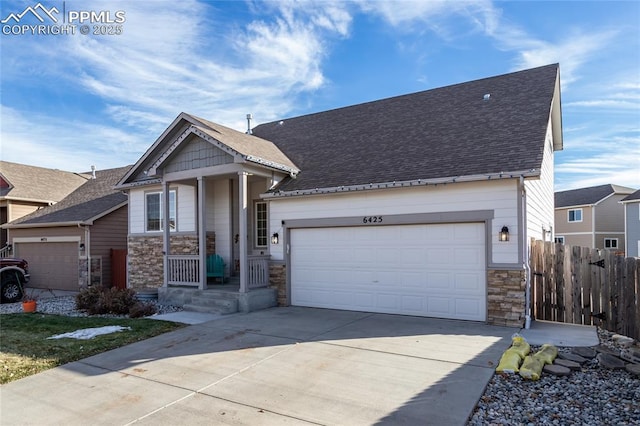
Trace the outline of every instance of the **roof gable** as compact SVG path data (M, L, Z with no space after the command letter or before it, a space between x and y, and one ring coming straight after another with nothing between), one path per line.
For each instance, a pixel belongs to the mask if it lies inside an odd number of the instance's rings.
M48 207L43 208L10 223L8 227L16 226L25 227L33 225L64 223L89 223L126 204L128 200L127 196L118 190L114 189L115 185L131 166L118 168L96 171L96 178L88 180L81 186L60 202Z
M533 69L308 115L262 124L252 130L255 135L273 142L302 170L296 179L286 179L274 190L283 192L386 182L481 176L528 172L532 175L540 175L548 126L552 122L554 139L561 138L558 64ZM562 139L553 141L556 150L562 147Z
M252 135L246 134L186 113L181 113L122 179L118 184L118 188L151 182L159 182L162 171L177 171L235 162L249 162L294 174L299 171L295 164L270 141ZM208 154L212 158L205 158Z
M621 200L623 203L640 201L640 189L627 196Z
M608 184L591 187L555 192L554 196L555 202L555 208L559 208L586 205L594 205L614 194L629 194L633 193L633 189L617 185Z

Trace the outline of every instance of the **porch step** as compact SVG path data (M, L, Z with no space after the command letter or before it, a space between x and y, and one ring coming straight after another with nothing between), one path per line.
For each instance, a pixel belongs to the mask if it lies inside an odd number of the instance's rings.
M236 295L227 292L210 291L203 292L197 292L200 293L192 298L191 303L183 304L183 309L188 311L212 313L224 315L238 312L238 299Z

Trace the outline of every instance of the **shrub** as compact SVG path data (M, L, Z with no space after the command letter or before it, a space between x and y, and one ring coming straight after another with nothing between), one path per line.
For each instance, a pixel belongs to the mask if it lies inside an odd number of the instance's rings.
M135 291L131 289L123 289L111 288L105 289L97 287L84 288L76 297L76 308L86 312L90 315L110 314L121 315L128 315L132 318L151 315L156 312L155 306L149 304L145 304L137 300Z

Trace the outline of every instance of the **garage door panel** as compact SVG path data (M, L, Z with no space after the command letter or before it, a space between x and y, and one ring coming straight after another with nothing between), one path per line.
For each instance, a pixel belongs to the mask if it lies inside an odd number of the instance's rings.
M292 229L290 233L292 304L296 305L452 318L482 320L486 319L486 277L484 224L480 223L415 225L332 228Z
M53 242L39 243L16 243L17 254L29 262L30 281L28 286L38 288L46 288L68 290L78 290L79 286L78 267L78 247L76 242Z

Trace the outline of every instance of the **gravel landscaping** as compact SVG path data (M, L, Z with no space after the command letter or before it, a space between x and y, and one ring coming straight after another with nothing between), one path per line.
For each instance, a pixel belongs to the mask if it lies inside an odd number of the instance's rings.
M567 376L557 376L544 372L538 381L525 380L517 374L494 374L467 425L640 425L640 378L623 369L604 368L595 356L581 365L580 369ZM619 351L612 338L614 333L598 330L601 345L614 351ZM570 353L571 348L558 348L559 352ZM532 353L540 348L531 346Z

